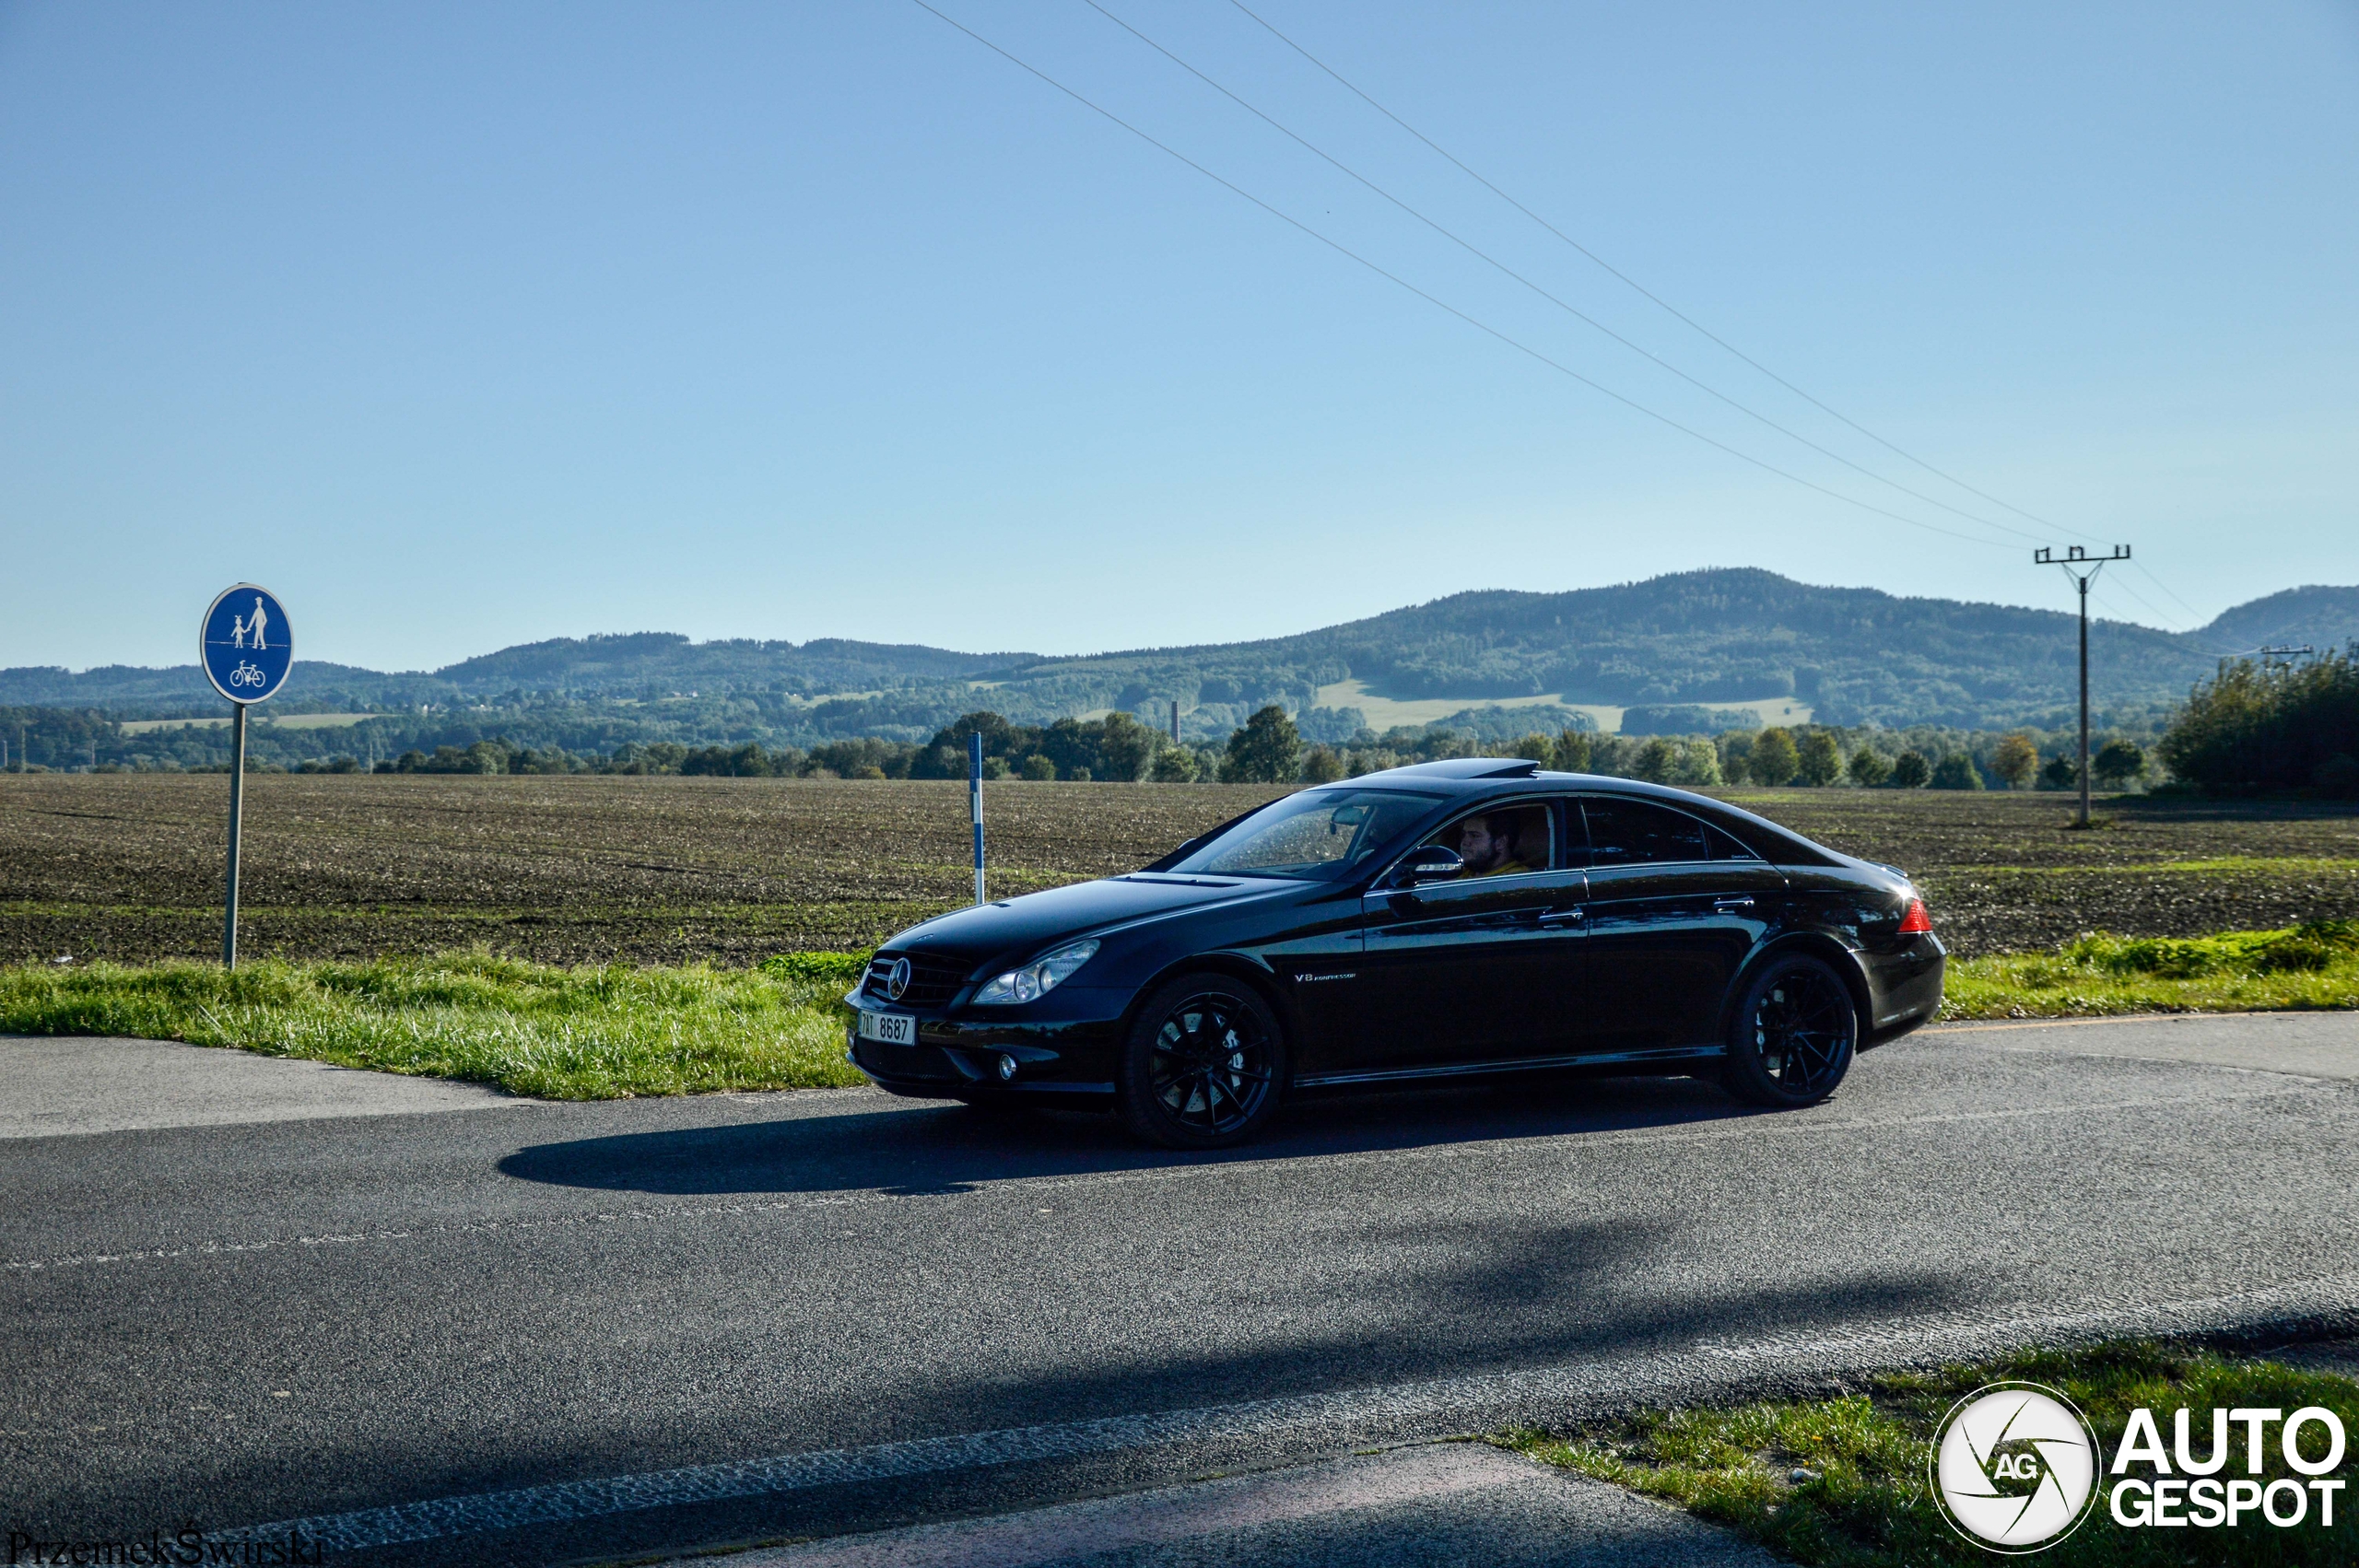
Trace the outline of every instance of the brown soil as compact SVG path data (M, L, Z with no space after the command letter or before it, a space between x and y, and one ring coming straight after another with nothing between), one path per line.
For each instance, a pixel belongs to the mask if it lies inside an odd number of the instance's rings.
M483 778L260 775L248 779L241 952L297 957L358 956L476 945L542 960L752 963L780 950L862 948L968 895L968 813L961 783L615 778ZM2359 913L2359 815L2308 804L2105 801L2102 831L2069 832L2070 801L2055 794L1744 790L1729 798L1836 848L1905 867L1921 881L1945 939L1966 954L2044 947L2091 928L2139 934L2188 934ZM218 775L0 775L0 958L205 956L217 953L228 779ZM986 787L995 894L1128 870L1274 792L1252 787L1006 784ZM2162 862L2256 858L2310 863L2244 870L2171 872Z

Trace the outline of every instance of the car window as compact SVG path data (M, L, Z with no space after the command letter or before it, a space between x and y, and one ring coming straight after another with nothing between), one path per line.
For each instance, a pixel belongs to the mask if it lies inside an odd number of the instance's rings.
M1708 825L1706 831L1711 857L1715 860L1739 860L1758 861L1762 859L1756 852L1719 828Z
M1448 847L1460 854L1467 863L1462 878L1504 875L1548 869L1554 864L1553 812L1546 802L1527 801L1489 807L1458 819L1424 839L1425 843Z
M1697 819L1666 807L1632 800L1589 798L1581 802L1590 842L1590 863L1598 868L1629 864L1699 861L1714 859L1713 831Z
M1305 790L1274 802L1238 823L1207 844L1164 869L1173 872L1320 878L1340 875L1359 865L1441 802L1442 796L1401 790L1329 788Z

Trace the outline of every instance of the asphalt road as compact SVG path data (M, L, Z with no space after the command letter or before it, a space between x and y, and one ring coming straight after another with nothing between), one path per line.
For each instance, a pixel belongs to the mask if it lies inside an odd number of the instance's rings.
M1813 1384L1847 1370L2108 1332L2344 1333L2359 1325L2359 1195L2349 1178L2359 1120L2359 1015L1933 1031L1868 1055L1833 1102L1804 1113L1756 1114L1693 1082L1611 1081L1557 1093L1370 1098L1297 1107L1266 1143L1217 1158L1145 1152L1093 1117L1004 1122L856 1091L567 1106L417 1094L387 1114L354 1115L354 1079L273 1080L252 1120L235 1121L237 1059L175 1047L97 1047L86 1078L60 1069L85 1042L0 1041L0 1527L103 1539L298 1521L356 1561L553 1561L881 1528L1345 1453L1356 1445L1755 1387ZM46 1133L67 1109L98 1131Z

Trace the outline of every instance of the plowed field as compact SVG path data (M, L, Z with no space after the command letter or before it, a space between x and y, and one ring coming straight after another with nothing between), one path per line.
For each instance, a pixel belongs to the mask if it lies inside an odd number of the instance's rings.
M257 775L248 780L241 951L288 957L356 956L477 946L557 963L628 960L746 965L780 950L861 948L969 895L967 804L963 784L600 777L493 778ZM1838 848L1907 867L1926 886L1944 938L1969 954L2046 947L2088 929L2157 935L2272 927L2322 915L2359 916L2359 815L2312 805L2119 801L2100 807L2113 825L2093 833L2067 832L2064 796L1843 790L1743 791L1730 798ZM217 953L228 779L218 775L0 775L0 961L71 955L135 961ZM1250 787L1006 783L986 787L994 893L1017 892L1131 868L1274 793Z

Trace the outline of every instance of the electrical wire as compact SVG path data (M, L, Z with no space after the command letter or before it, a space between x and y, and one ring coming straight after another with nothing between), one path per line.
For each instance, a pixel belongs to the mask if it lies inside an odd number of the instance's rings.
M1414 126L1239 0L1230 2L1240 13L1372 109L1510 206L1617 280L1726 352L1813 406L1903 459L1979 498L2048 529L2095 543L2108 543L2097 536L2048 520L1989 493L1940 468L1842 413L1730 343L1565 232ZM2147 566L2132 560L2141 574L2193 616L2201 614ZM2176 617L2154 611L2166 624Z
M1895 481L1803 435L1715 387L1590 316L1354 170L1152 38L1096 0L1081 1L1186 72L1395 207L1552 305L1721 403L1819 454L1914 499L1993 529L2040 544L2047 538L1966 509Z
M1992 548L2016 548L1988 538L1962 533L1848 496L1755 456L1659 412L1589 377L1437 297L1231 181L1053 77L922 0L910 2L1062 94L1217 184L1364 268L1541 364L1651 419L1751 465L1860 509L1925 531Z

